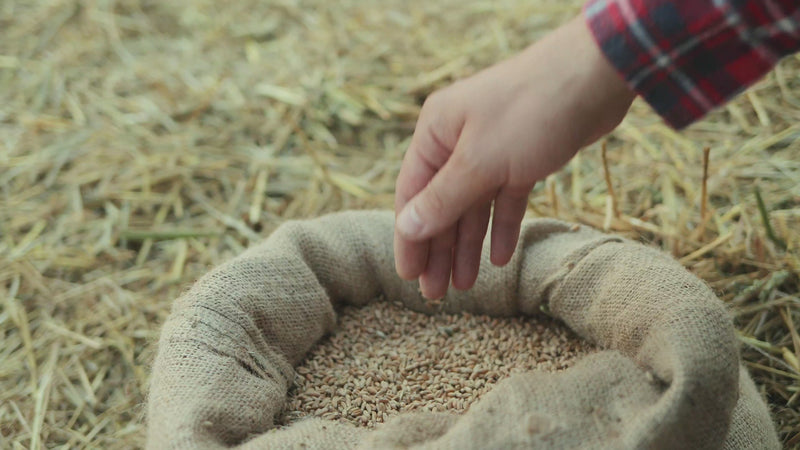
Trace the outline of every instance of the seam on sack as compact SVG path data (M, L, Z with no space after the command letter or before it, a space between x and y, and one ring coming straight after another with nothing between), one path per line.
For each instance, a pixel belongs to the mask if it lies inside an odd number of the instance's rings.
M581 247L567 254L561 267L543 281L542 298L542 302L539 309L548 316L555 317L550 311L549 306L551 292L557 285L561 281L573 271L578 264L592 252L602 246L609 243L625 243L624 239L614 236L605 236L596 239Z
M201 324L213 331L230 342L235 346L238 341L235 337L220 329L215 325L197 317L191 319L196 324ZM264 341L267 349L271 351L276 356L285 360L288 366L292 366L287 357L279 351L275 350L272 345L271 345ZM195 305L219 315L230 322L232 322L227 316L203 305ZM284 379L288 380L291 378L279 368L277 368L278 371ZM248 337L254 343L256 342L243 326L239 324L240 326ZM257 358L253 357L254 360L260 369L262 365L258 363ZM202 341L192 339L193 341L202 342Z
M603 237L590 242L586 245L575 250L565 257L567 265L571 264L576 265L589 254L601 246L610 243L624 243L625 240L616 236L603 236ZM571 272L572 268L569 269Z
M204 348L210 352L221 357L233 359L236 363L252 375L263 380L270 380L277 383L275 376L268 371L266 367L265 367L256 360L248 361L237 355L228 353L216 348L205 342L200 340L190 338L189 341L198 345ZM289 380L284 380L283 384L287 384Z
M261 340L269 347L270 346L265 340L263 334L265 333L257 333L259 334L258 338L253 336L246 326L222 313L204 304L196 304L189 307L190 308L201 308L219 316L229 323L233 324L239 327L250 340L255 343ZM209 323L206 322L199 318L196 318L197 322L202 323L232 341L237 341L236 337L230 335L230 333L223 331Z
M557 219L544 218L542 219L534 219L523 223L516 252L521 252L531 246L543 243L554 236L566 234L573 230L574 225ZM525 265L525 258L521 257L517 259L515 269L516 276L514 282L514 292L510 299L510 305L513 311L522 311L522 285L523 269ZM539 310L546 315L552 317L548 309L549 298L548 297L550 288L549 284L556 280L552 277L558 277L562 270L559 268L556 273L545 279L542 283L544 287L541 291L541 301L539 305Z
M195 304L188 307L188 309L200 308L211 312L223 318L228 322L237 326L242 329L242 331L246 334L252 339L252 337L246 327L237 321L232 319L226 315L219 311L206 305L202 304Z

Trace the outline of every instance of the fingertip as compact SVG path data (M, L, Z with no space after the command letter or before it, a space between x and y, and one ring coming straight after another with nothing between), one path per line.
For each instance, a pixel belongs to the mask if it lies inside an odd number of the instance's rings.
M478 277L480 261L480 246L475 249L468 247L457 248L453 263L452 283L454 288L461 291L470 289L475 283Z
M490 260L493 265L498 267L502 267L508 264L513 256L513 252L506 254L505 252L497 251L496 252L493 247L490 257Z
M429 299L439 299L445 296L448 290L451 280L453 260L453 242L455 238L455 229L451 228L432 240L430 244L428 258L425 269L419 277L421 290L424 296Z
M487 201L472 208L463 216L458 225L458 234L453 261L453 287L459 290L467 290L474 286L478 276L481 260L482 247L488 226L491 208L491 202Z
M527 204L527 195L529 188L513 191L507 190L501 191L495 199L491 237L490 261L496 266L504 266L510 262L516 249L520 234L521 223L524 217Z
M434 262L429 261L428 266L419 277L420 289L424 297L431 300L437 300L443 298L447 293L451 279L451 261L443 261L434 256Z
M399 265L396 265L396 271L399 277L403 280L408 281L412 281L417 279L418 278L418 274L416 275L411 271Z
M465 291L471 289L474 285L477 279L477 273L475 277L455 276L455 273L452 282L453 288L460 291Z
M402 238L413 241L420 239L421 235L424 230L424 224L418 212L416 206L412 203L410 203L405 206L397 217L396 222L396 229Z
M501 232L493 230L490 254L490 260L493 265L500 267L504 266L509 263L513 256L516 244L517 234L505 234Z
M420 243L407 241L397 234L395 234L394 247L394 254L395 268L398 275L401 279L409 281L417 279L426 269L428 257L428 245L426 242Z
M449 285L449 277L446 282L442 282L441 277L431 276L424 272L419 278L420 290L423 296L424 297L429 300L439 300L446 296Z

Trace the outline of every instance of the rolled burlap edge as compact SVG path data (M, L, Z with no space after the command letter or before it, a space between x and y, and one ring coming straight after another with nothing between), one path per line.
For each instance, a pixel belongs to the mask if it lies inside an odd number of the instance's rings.
M207 274L177 300L163 328L152 373L147 413L147 448L477 448L780 448L766 406L740 362L732 323L723 305L706 285L668 256L647 247L584 227L546 219L525 221L515 256L507 266L497 268L484 259L476 286L471 291L450 293L441 304L432 304L419 296L417 284L401 281L394 272L392 248L393 214L385 211L342 212L312 220L286 223L262 243ZM371 431L318 419L305 420L277 430L273 421L282 408L297 364L316 341L333 329L338 304L363 305L381 296L425 313L462 311L500 316L537 314L543 306L584 338L608 350L586 357L572 368L557 374L528 373L506 379L463 414L404 414Z

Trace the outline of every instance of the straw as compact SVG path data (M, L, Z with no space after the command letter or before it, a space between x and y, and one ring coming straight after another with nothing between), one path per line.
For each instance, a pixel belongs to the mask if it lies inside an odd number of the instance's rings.
M582 2L541 0L457 1L255 1L220 2L208 0L77 2L70 0L14 0L0 3L0 334L0 441L10 448L48 447L135 448L143 444L143 406L155 341L173 300L198 277L270 233L283 221L346 209L392 208L394 183L422 101L431 92L516 52L578 12ZM800 321L800 140L800 60L792 56L749 92L680 134L670 129L639 100L623 123L607 140L606 168L597 143L539 186L530 198L530 215L554 215L634 238L673 254L729 303L742 339L743 357L768 400L785 445L799 444L800 344L794 329ZM711 151L703 196L703 148ZM697 200L706 198L706 220Z

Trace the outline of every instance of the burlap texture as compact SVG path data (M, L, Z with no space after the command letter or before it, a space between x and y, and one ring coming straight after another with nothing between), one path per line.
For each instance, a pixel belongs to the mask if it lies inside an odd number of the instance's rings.
M584 358L562 373L529 373L508 377L462 415L439 413L402 414L371 431L319 419L307 419L283 429L275 429L274 418L280 413L297 364L316 341L335 327L335 305L363 305L379 296L400 301L413 310L431 313L435 308L419 295L417 284L401 281L394 272L392 248L393 215L388 212L351 212L284 224L264 242L206 275L178 299L163 329L153 370L148 409L148 448L271 448L346 449L414 448L435 449L542 448L624 448L761 449L780 448L766 406L740 362L733 326L725 308L707 286L668 256L650 248L586 228L551 220L526 221L513 261L500 269L484 260L476 287L466 292L451 291L439 308L449 312L465 311L498 316L538 314L543 306L584 338L607 349Z

